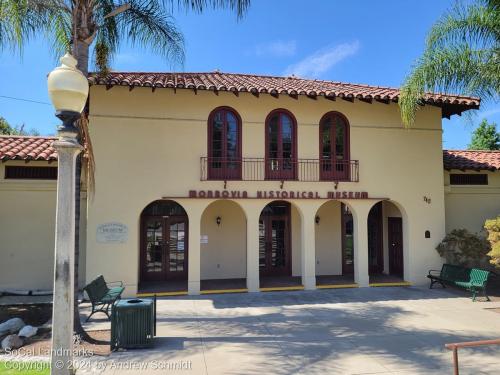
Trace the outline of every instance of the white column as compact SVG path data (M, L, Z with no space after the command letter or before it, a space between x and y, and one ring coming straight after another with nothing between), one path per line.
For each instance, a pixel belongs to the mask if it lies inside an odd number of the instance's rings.
M201 219L202 211L197 209L192 209L188 210L189 220L189 240L188 247L189 245L188 254L188 295L200 295L200 284L201 264L200 253Z
M301 266L302 284L306 290L312 290L316 289L316 274L315 267L316 263L315 254L315 217L317 210L316 206L312 207L301 207L302 216L301 221Z
M74 301L74 262L75 240L75 164L77 155L81 152L82 148L76 139L76 133L59 131L59 139L52 144L57 151L58 159L57 200L55 242L55 263L54 274L52 332L51 373L59 375L70 375L70 363L72 361Z
M247 248L247 288L249 292L259 292L260 283L259 266L259 223L260 211L247 211L247 232L246 236Z
M363 200L361 201L350 201L349 204L353 210L354 228L354 278L359 287L369 287L369 282L368 250L368 225L367 221L369 212L371 208L376 202Z

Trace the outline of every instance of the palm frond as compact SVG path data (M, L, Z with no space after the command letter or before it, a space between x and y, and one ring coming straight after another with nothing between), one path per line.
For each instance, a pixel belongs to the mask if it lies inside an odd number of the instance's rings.
M182 34L175 25L172 17L166 13L159 1L124 0L123 2L127 2L131 5L130 9L125 12L121 13L115 17L121 39L126 40L132 45L150 49L174 63L182 64L184 61L184 42ZM123 5L120 2L118 6Z
M405 126L411 126L414 122L416 113L421 104L421 100L426 91L458 91L463 94L477 96L484 98L497 98L500 91L500 62L498 54L488 49L480 50L474 50L466 43L457 45L429 50L418 60L411 75L407 78L402 87L399 103L402 119Z
M163 0L164 5L170 5L171 8L176 4L179 9L191 10L198 13L202 13L209 8L214 9L228 9L236 12L237 18L241 20L248 10L250 6L251 0Z
M89 111L85 110L80 118L77 123L77 127L79 130L79 135L81 142L84 146L83 157L83 162L85 166L85 169L87 181L87 191L91 196L93 198L95 190L95 167L96 169L95 161L91 139L88 126L89 122L88 117L88 112Z
M43 27L46 13L36 11L31 5L33 1L25 0L0 0L0 48L10 47L13 51L17 50L22 53L23 46Z
M462 43L466 41L471 45L478 45L478 47L483 47L498 44L500 40L500 9L489 6L486 4L474 4L464 5L458 2L454 7L432 27L427 39L427 48L437 48L452 43Z
M406 79L401 90L400 103L401 116L405 126L410 126L414 121L422 97L426 91L449 91L482 97L482 99L498 99L500 91L500 0L477 0L475 4L464 5L460 2L440 20L435 25L431 30L427 39L426 48L422 56L415 64L410 74Z
M71 14L68 12L62 12L58 13L52 14L49 17L49 27L46 31L46 35L47 39L51 42L52 50L54 56L58 57L62 55L70 50L71 40L72 36L71 35L72 26L71 28Z

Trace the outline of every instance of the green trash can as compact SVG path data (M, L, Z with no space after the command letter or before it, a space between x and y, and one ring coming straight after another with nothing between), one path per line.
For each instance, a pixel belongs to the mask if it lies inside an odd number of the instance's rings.
M115 302L112 308L111 319L111 343L110 341L111 350L115 350L119 348L123 348L127 349L152 347L156 329L156 297L153 299L122 299Z

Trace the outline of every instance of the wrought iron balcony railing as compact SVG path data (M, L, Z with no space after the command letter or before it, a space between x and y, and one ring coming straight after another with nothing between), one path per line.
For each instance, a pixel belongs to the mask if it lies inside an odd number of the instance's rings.
M254 158L223 158L201 157L201 180L219 180L226 181L230 180L253 181L260 181L271 180L284 181L288 180L309 182L322 181L331 181L338 182L342 181L355 182L359 182L359 164L358 160L340 160L336 161L316 159L276 159Z

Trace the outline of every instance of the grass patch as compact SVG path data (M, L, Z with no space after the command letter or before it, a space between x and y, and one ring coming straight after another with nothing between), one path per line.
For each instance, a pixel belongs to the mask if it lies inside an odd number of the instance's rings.
M46 375L50 374L49 362L31 362L10 361L0 360L0 374L5 375L39 375L37 374Z

